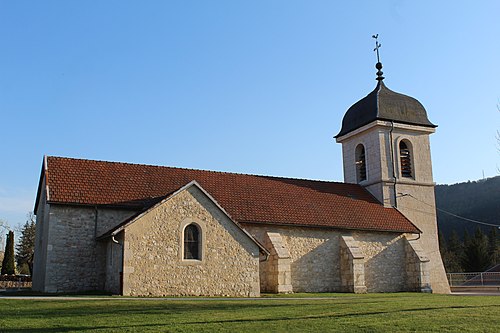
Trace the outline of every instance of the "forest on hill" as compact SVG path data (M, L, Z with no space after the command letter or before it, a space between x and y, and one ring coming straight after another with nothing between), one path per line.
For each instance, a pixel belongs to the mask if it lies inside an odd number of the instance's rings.
M465 229L471 234L474 232L478 224L466 221L446 213L447 212L466 218L500 226L500 176L477 181L472 181L450 185L437 185L435 189L438 223L439 230L446 238L450 237L453 229L461 235ZM491 227L486 226L482 226L483 232L488 232Z
M447 272L460 272L464 271L475 272L484 271L500 263L500 245L498 227L489 226L485 224L498 225L500 228L500 176L477 181L472 181L450 185L437 185L435 189L438 224L440 243L440 249Z

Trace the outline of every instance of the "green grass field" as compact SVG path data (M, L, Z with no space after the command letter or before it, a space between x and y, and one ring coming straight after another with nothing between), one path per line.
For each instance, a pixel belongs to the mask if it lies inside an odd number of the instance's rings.
M82 300L66 300L60 297L49 300L14 300L0 299L0 332L157 332L314 332L329 331L352 332L500 332L500 296L459 296L400 293L359 295L347 294L321 294L322 299L292 299L285 297L270 297L257 300L195 299L156 300L140 298L129 300L112 297Z

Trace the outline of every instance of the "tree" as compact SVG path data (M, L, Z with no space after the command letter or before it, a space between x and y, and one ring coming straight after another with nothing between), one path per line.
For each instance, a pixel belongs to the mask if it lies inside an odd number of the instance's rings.
M3 251L5 243L4 242L4 231L9 230L10 230L6 221L1 219L0 220L0 251Z
M442 253L443 262L445 266L446 271L451 273L454 272L462 272L463 270L461 264L462 259L464 254L464 248L463 244L460 239L456 230L453 230L451 235L448 241L444 251Z
M489 253L489 247L488 236L484 234L478 226L473 236L465 243L464 256L462 262L463 269L467 272L481 272L487 270L491 265L491 257Z
M496 227L492 227L488 236L489 240L489 253L491 257L492 264L495 265L500 264L500 243L498 234L497 229Z
M4 257L2 263L1 275L5 275L6 274L11 275L15 274L15 268L14 247L14 235L13 231L9 231L7 238Z
M16 260L18 269L20 273L24 274L28 274L32 275L33 261L34 250L35 240L35 220L34 215L31 211L28 215L28 219L21 230L21 234L18 245L16 247Z

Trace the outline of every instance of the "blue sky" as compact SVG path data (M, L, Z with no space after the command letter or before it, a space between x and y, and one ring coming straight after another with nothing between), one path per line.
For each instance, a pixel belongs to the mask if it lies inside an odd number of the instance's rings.
M494 1L220 1L0 1L0 109L2 138L0 143L0 219L14 225L25 222L26 213L33 208L43 155L51 155L291 177L342 181L341 149L334 139L346 109L375 88L375 61L373 34L379 33L386 85L393 90L415 97L426 107L430 120L440 126L431 138L435 182L452 183L497 175L500 158L495 145L496 130L500 128L500 112L496 111L500 96L500 26L499 22L500 2Z

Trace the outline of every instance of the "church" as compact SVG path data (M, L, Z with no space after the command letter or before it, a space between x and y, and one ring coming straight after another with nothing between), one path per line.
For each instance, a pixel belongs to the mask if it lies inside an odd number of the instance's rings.
M415 99L388 89L378 61L377 84L374 90L350 107L345 114L336 141L342 145L344 182L320 181L80 159L44 156L35 205L37 219L33 279L33 290L51 293L98 291L134 296L224 296L257 297L262 293L327 292L371 293L407 291L449 293L449 288L439 250L429 137L437 126L430 122L422 104Z

